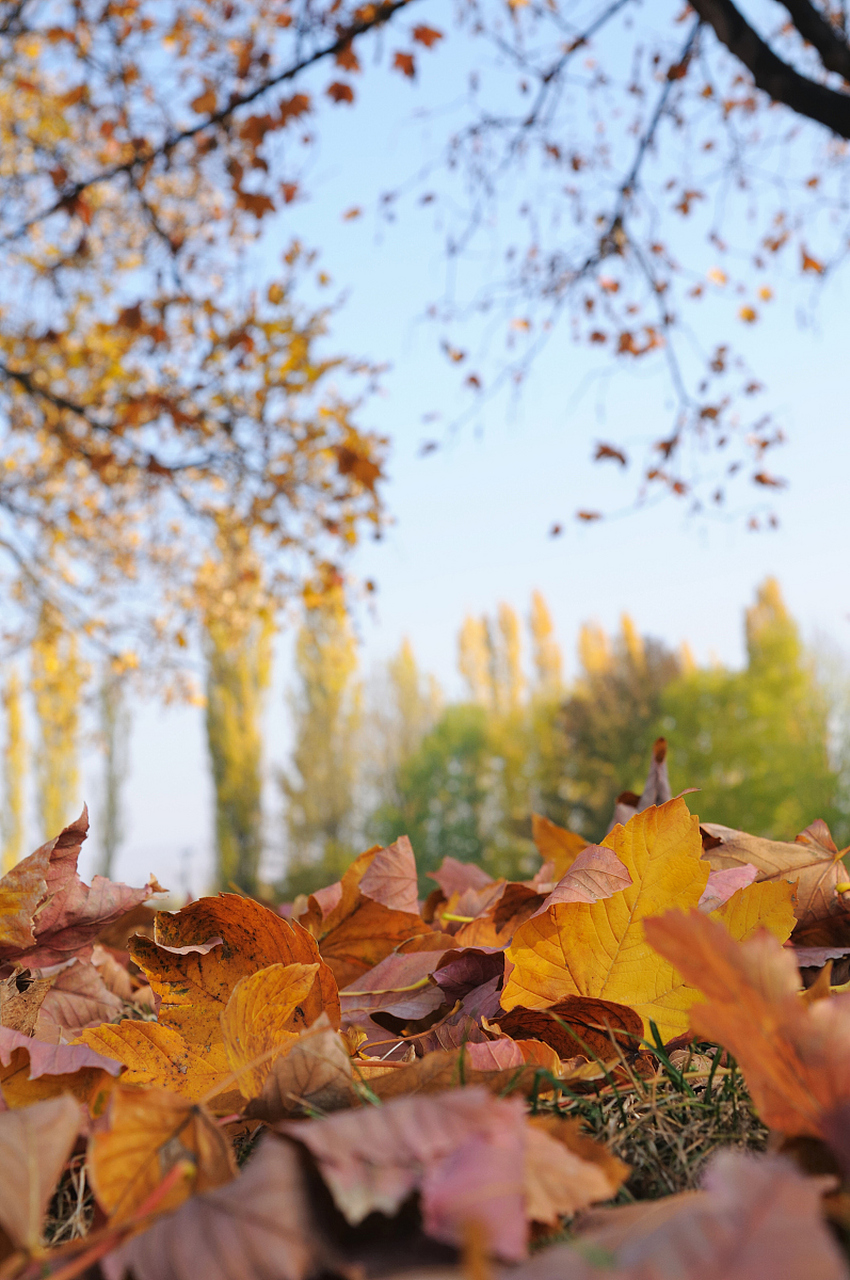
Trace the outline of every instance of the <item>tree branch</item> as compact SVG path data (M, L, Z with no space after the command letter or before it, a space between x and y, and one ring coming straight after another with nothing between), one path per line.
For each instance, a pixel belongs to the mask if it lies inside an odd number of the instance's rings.
M777 102L788 106L797 113L823 125L843 138L850 139L850 96L830 89L803 76L777 56L745 19L731 0L690 0L691 5L702 20L710 25L721 42L751 73L757 87Z
M140 148L134 157L66 187L52 204L42 209L0 240L3 244L18 238L38 223L73 204L85 191L125 174L131 175L156 159L169 156L180 144L228 121L238 109L251 104L267 92L294 78L303 71L344 50L355 38L387 23L399 9L408 7L415 0L388 0L373 7L371 16L347 26L333 42L300 59L283 71L270 77L241 95L232 95L226 105L210 114L197 124L173 134L154 147L147 145Z
M800 36L815 48L824 67L841 75L845 80L850 81L850 46L837 30L809 0L781 0Z

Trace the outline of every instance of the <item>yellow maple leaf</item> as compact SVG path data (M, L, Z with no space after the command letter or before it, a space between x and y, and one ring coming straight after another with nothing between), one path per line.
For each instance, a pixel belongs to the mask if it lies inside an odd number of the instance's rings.
M125 1020L116 1025L107 1024L83 1030L77 1040L126 1066L121 1083L169 1089L192 1102L212 1100L209 1106L215 1112L223 1115L241 1105L241 1096L233 1087L233 1076L223 1043L211 1047L191 1044L175 1029L152 1022Z
M545 1008L570 994L608 1000L634 1008L643 1019L646 1031L652 1020L665 1040L688 1030L688 1009L701 997L695 988L688 986L673 966L649 946L644 936L644 921L673 907L696 907L707 882L709 867L703 860L698 818L690 814L683 799L678 798L634 816L625 827L616 826L602 842L616 853L633 877L631 885L595 903L562 903L527 921L518 930L507 953L510 970L501 1001L506 1012L521 1005L527 1008ZM756 885L739 891L718 913L730 929L753 930L763 911L779 937L786 922L785 938L795 922L790 910L791 889L786 885L775 895L751 894Z
M231 1070L236 1074L238 1086L244 1097L250 1100L259 1095L272 1068L273 1059L293 1046L302 1031L311 1025L324 1011L318 964L295 964L286 966L277 964L241 979L236 985L221 1018L224 1044Z
M230 894L196 900L175 914L157 913L154 940L138 937L133 940L130 953L146 974L153 990L160 998L159 1025L178 1031L194 1049L209 1052L222 1072L228 1070L220 1018L239 980L272 965L316 965L323 1005L334 1027L339 1025L340 1011L336 982L328 965L322 961L316 941L300 925L292 925L256 901ZM221 939L208 949L190 950L184 954L167 948L203 947L213 939Z
M237 1171L227 1139L204 1108L170 1091L155 1089L146 1090L117 1084L109 1105L109 1129L95 1133L89 1141L88 1172L98 1202L114 1224L131 1218L179 1161L186 1161L193 1174L174 1185L157 1206L158 1213L173 1211L190 1193L205 1191L229 1181Z

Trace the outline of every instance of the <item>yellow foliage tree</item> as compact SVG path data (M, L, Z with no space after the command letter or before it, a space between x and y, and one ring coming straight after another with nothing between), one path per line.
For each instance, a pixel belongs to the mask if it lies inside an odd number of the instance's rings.
M39 731L36 764L39 815L45 840L54 837L73 819L79 783L78 746L80 707L83 688L88 678L88 669L80 657L77 636L65 627L63 620L54 608L46 604L42 607L37 631L31 647L31 684Z
M8 674L3 691L3 704L5 715L5 739L3 753L4 786L2 832L3 840L2 869L4 874L19 861L23 853L24 785L26 754L23 717L21 680L17 669L12 669Z
M206 726L215 793L215 828L218 881L221 887L235 886L247 893L257 894L262 847L262 786L263 742L261 721L264 698L270 681L273 622L270 599L264 588L259 565L252 554L243 531L231 529L219 537L219 556L205 565L198 588L205 602Z

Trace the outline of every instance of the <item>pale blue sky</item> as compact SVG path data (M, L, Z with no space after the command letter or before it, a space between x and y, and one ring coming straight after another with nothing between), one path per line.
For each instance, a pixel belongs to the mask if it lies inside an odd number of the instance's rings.
M672 501L612 522L580 527L572 517L577 507L615 509L631 499L634 481L589 461L596 439L614 439L634 446L664 430L665 383L641 373L608 383L605 357L572 347L565 327L554 336L517 404L496 401L448 440L441 423L458 411L457 376L439 351L439 330L421 318L446 277L436 213L407 209L393 227L382 227L373 214L379 194L414 171L440 126L413 119L421 104L452 101L463 58L422 55L425 84L416 94L400 77L367 77L363 103L333 113L305 180L310 198L289 208L266 242L271 255L294 233L321 250L321 264L348 298L332 324L331 347L391 364L382 396L368 407L363 420L393 438L384 498L395 522L380 544L365 543L352 560L352 572L377 581L378 595L357 617L364 668L395 650L404 635L410 636L422 665L455 693L455 635L465 613L488 611L504 599L525 613L533 588L548 598L571 673L578 626L591 618L612 629L625 609L641 630L675 643L687 639L699 660L742 661L742 612L763 577L775 573L808 639L823 633L850 651L850 591L848 581L848 352L850 345L846 289L840 279L828 283L812 324L801 327L796 311L804 299L791 283L747 332L734 320L738 301L720 296L706 310L706 329L732 329L770 388L770 406L787 429L790 442L771 459L771 469L793 481L778 501L779 531L748 533L741 519L687 517L685 506ZM136 708L131 777L126 790L128 836L116 870L119 877L138 883L152 870L166 886L202 891L211 859L211 805L201 710ZM269 774L285 757L289 729L283 691L291 679L289 635L283 635L268 714ZM280 843L279 802L269 787L269 842ZM95 760L87 760L85 787L96 815ZM360 220L344 223L340 214L354 204L368 211ZM546 533L556 519L564 525L564 535L553 541ZM418 456L426 439L440 440L436 453ZM423 424L423 414L441 407L444 419ZM694 261L704 260L703 242L693 240Z

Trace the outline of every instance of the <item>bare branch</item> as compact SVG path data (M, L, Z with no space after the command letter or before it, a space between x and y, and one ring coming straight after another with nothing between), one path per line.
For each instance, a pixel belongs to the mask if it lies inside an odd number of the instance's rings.
M788 106L797 113L823 125L843 138L850 139L850 95L838 92L805 77L777 56L769 46L749 24L731 0L691 0L692 7L703 20L713 28L718 38L740 62L749 69L757 86L775 101Z
M794 25L801 37L816 49L824 67L841 75L845 80L850 81L850 46L830 21L807 0L782 0L783 5L790 15Z

